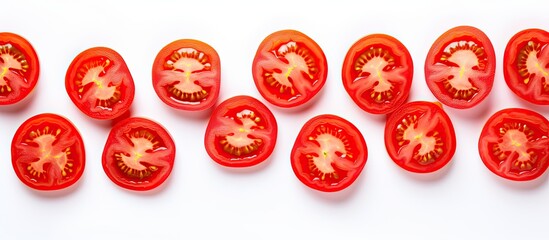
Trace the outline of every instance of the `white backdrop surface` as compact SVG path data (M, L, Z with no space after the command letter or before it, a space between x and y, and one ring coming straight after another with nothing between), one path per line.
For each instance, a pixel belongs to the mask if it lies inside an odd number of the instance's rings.
M528 104L514 96L505 84L501 67L505 46L512 35L525 28L549 29L548 1L324 1L186 1L37 1L5 0L1 2L0 30L19 34L31 42L38 54L41 66L39 82L29 102L20 109L0 109L0 239L168 239L505 239L546 239L549 214L549 189L547 174L532 182L518 183L499 178L486 169L478 156L477 143L481 128L492 113L506 107L521 107L535 110L549 118L549 108ZM454 124L458 142L456 154L450 164L437 173L422 175L406 172L393 163L386 152L383 140L384 117L366 113L354 104L343 88L340 69L347 50L355 41L368 34L383 33L396 37L409 49L414 62L414 77L410 100L436 100L425 84L423 68L426 55L433 41L445 31L459 25L472 25L484 31L490 38L496 51L497 67L494 88L485 102L471 110L446 109ZM326 85L309 109L285 110L267 104L279 122L279 137L275 151L265 163L249 169L231 169L219 166L208 157L202 142L210 111L199 114L174 110L162 103L152 89L151 74L152 62L160 49L176 39L193 38L206 42L216 49L221 58L222 74L220 101L242 93L263 100L253 84L251 64L259 43L269 34L282 29L296 29L313 38L323 49L328 61L329 72ZM64 77L70 62L81 51L94 46L107 46L117 51L124 57L137 87L131 115L151 118L165 126L176 141L177 155L172 174L166 183L154 191L141 193L121 189L107 178L101 166L101 155L110 127L108 123L90 119L77 110L65 92ZM13 135L20 124L31 116L46 112L57 113L69 118L82 133L87 151L87 165L83 176L77 185L67 190L50 193L33 191L20 182L11 167L10 145ZM365 137L369 150L369 157L365 169L354 185L338 193L321 193L308 188L298 181L291 169L289 157L292 145L303 123L312 117L324 113L336 114L354 123Z

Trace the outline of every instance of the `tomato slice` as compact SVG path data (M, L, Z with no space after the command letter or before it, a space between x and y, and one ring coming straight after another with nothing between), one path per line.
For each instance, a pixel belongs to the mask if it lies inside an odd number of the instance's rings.
M39 77L39 61L36 53L33 47L27 40L20 36L12 33L2 32L0 35L0 105L7 105L16 103L20 101L30 94L36 85Z
M229 167L248 167L256 165L266 160L272 153L276 144L278 127L275 117L269 109L262 103L253 97L247 96L236 96L226 100L216 107L211 116L206 130L204 142L206 150L210 157L216 162L221 165Z
M152 71L153 85L154 89L161 100L166 104L176 109L197 111L207 109L213 106L217 100L219 95L221 70L219 57L215 49L203 42L197 40L187 39L183 39L172 42L160 50L154 62Z
M492 44L488 37L479 29L469 26L460 26L451 29L440 36L434 43L430 49L425 62L425 75L428 87L434 95L441 103L454 108L462 109L474 107L486 98L492 89L494 79L496 59L495 61L495 54Z
M367 145L360 131L350 122L340 117L333 115L319 115L306 122L296 138L291 154L291 163L294 173L301 182L312 189L325 192L333 192L343 190L352 184L359 176L366 163L368 155Z
M391 112L404 103L409 96L413 75L413 62L410 54L404 45L396 39L388 35L380 34L373 34L362 38L355 43L349 50L344 60L342 72L343 84L347 92L355 103L362 109L367 112L375 114L386 114Z
M173 139L165 128L159 124L151 120L137 117L132 117L123 120L114 125L108 137L102 156L102 162L103 168L107 176L116 184L121 187L132 190L143 191L154 189L163 183L169 176L172 170L175 158L175 153L176 149Z
M80 134L73 124L62 116L48 113L34 116L25 121L17 130L12 141L11 148L12 164L16 174L21 181L28 186L34 189L41 190L57 190L65 188L72 185L77 182L83 173L85 166L85 153L84 144Z
M549 121L544 117L538 113L526 109L514 108L509 108L498 111L488 119L483 128L479 139L478 148L481 159L488 169L497 175L504 178L516 181L523 181L532 180L543 174L547 169L549 162Z
M517 33L511 38L506 47L504 57L504 75L506 82L509 87L515 94L523 99L535 104L544 105L549 105L549 32L539 29L527 29Z
M307 102L315 96L321 89L325 83L327 76L327 63L325 55L319 45L313 40L303 33L293 30L283 30L271 34L263 40L258 49L253 62L252 71L255 84L262 97L272 104L280 107L287 108L299 106Z
M121 116L129 110L134 98L135 88L132 76L123 58L118 53L111 49L103 47L95 47L86 50L75 57L68 69L66 74L65 83L66 90L70 98L77 107L81 111L90 117L97 119L114 119Z
M440 169L448 163L452 158L455 152L456 146L456 139L453 125L449 117L443 110L440 104L419 101L404 104L393 113L387 120L385 128L385 145L388 153L392 160L399 166L408 171L419 173L426 173L433 172Z

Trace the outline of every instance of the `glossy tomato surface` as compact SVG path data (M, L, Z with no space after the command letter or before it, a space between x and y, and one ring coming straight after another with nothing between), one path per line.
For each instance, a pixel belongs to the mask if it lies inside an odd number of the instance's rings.
M387 120L385 128L385 145L388 153L392 160L399 166L408 171L419 173L426 173L433 172L440 169L450 162L455 152L456 146L456 140L454 128L449 116L445 113L440 105L435 103L418 101L407 103L398 108Z
M474 27L468 26L460 26L451 29L441 35L433 44L428 53L425 64L425 76L428 87L437 99L442 103L453 108L464 109L474 107L485 99L491 91L493 84L496 65L495 53L491 42L484 32Z
M153 64L152 77L154 90L162 101L166 104L174 108L184 110L203 110L212 107L216 102L219 96L221 71L220 59L214 48L207 44L198 40L186 39L182 39L173 42L161 49L156 58Z
M301 182L312 189L325 192L333 192L342 190L348 187L358 178L366 163L368 155L368 151L366 143L360 131L350 122L340 117L333 115L318 115L305 123L298 135L293 146L291 154L291 163L294 173Z
M535 104L544 105L549 105L549 32L539 29L526 29L515 34L509 41L506 47L504 57L504 77L509 88L518 96L525 100Z
M265 99L270 103L279 107L288 108L299 106L311 100L322 88L325 83L327 76L327 63L326 58L320 46L312 39L303 33L293 30L282 30L271 34L264 39L260 45L253 60L252 71L255 84L261 95Z
M25 121L17 130L12 141L11 148L12 164L16 174L21 181L28 186L34 189L41 190L56 190L65 188L72 185L79 180L83 173L85 166L85 150L83 141L78 131L70 121L61 116L48 113L34 116Z
M364 37L356 42L348 51L343 64L342 74L343 84L347 92L355 103L362 109L367 112L375 114L386 114L391 112L404 103L408 98L412 82L413 74L413 62L410 54L404 45L399 41L391 36L383 34L373 34Z
M103 151L102 160L103 169L108 177L117 185L124 188L139 191L151 190L162 184L169 176L172 170L175 158L176 148L173 140L168 131L161 125L151 120L138 117L132 117L123 120L114 125L109 135Z
M517 181L525 181L535 179L544 173L548 167L549 157L549 121L544 117L538 113L526 109L514 108L509 108L498 111L488 119L483 128L479 139L478 148L481 159L488 169L497 175L504 178Z
M38 80L40 68L37 55L32 45L27 40L20 36L12 33L2 32L0 35L0 105L9 105L20 101L30 94L36 85Z
M81 111L90 117L97 119L114 119L124 114L129 110L134 98L135 90L133 79L127 66L122 56L115 51L111 49L103 47L95 47L86 50L75 57L67 71L65 79L65 84L66 90L71 100L78 108Z
M235 96L224 101L213 111L205 133L204 144L207 152L214 161L221 165L229 167L248 167L259 164L267 159L273 151L276 144L278 128L276 120L271 111L262 103L256 99L249 96Z

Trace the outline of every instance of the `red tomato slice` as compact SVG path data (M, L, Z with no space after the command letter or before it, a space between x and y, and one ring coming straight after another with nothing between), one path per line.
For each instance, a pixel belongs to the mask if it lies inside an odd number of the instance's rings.
M114 125L109 135L103 152L102 161L103 168L107 176L117 185L124 188L139 191L151 190L157 187L165 181L169 176L172 170L175 158L176 149L173 140L167 130L159 124L148 119L136 117L132 117L123 120Z
M398 108L387 120L385 128L385 144L388 154L395 163L404 169L412 172L421 173L426 173L433 172L440 169L450 161L455 153L456 143L454 128L450 119L441 106L434 103L420 101L407 103Z
M451 29L440 36L431 47L426 59L425 66L425 75L428 87L437 99L442 103L451 107L461 109L470 108L478 104L486 98L492 89L494 79L496 59L493 47L491 42L487 36L480 30L476 28L468 26L460 26Z
M342 118L334 115L319 115L306 122L298 135L291 152L291 163L294 173L301 182L312 189L325 192L333 192L342 190L348 187L358 178L366 163L368 155L367 145L361 133L353 124Z
M212 47L207 44L197 40L187 39L172 42L160 50L154 62L152 71L153 85L154 89L161 100L166 104L176 109L197 111L207 109L213 106L218 99L220 88L220 79L221 75L220 60L218 54Z
M549 105L549 32L539 29L527 29L517 33L511 38L506 47L504 57L504 75L506 82L509 87L515 94L523 99L535 104L544 105Z
M20 36L12 33L2 32L0 35L0 105L9 105L20 101L30 94L36 85L39 77L39 61L36 53L33 47L27 40Z
M135 90L133 79L127 66L122 57L118 53L111 49L103 47L97 47L88 49L76 56L70 65L66 73L65 84L66 90L70 98L77 107L84 113L90 117L97 119L113 119L119 117L128 111L133 101Z
M497 175L504 178L516 181L525 181L535 179L544 173L548 167L549 161L549 122L546 118L539 114L530 110L517 108L509 108L497 112L488 119L483 128L479 139L478 148L481 158L488 169Z
M343 64L342 75L344 87L355 103L362 109L367 112L375 114L386 114L391 112L404 103L409 96L413 75L413 64L411 56L405 46L398 40L388 35L380 34L371 34L357 41L348 51Z
M216 162L221 165L229 167L247 167L259 164L267 159L273 151L276 144L278 127L275 117L269 109L262 103L256 99L249 96L236 96L226 100L216 107L212 114L206 130L204 142L206 150L210 157Z
M21 181L28 186L34 189L41 190L56 190L65 188L77 182L83 173L85 166L85 153L84 144L80 134L73 124L68 120L58 115L46 113L34 116L24 122L17 130L13 138L11 146L12 164L16 174Z
M319 45L313 40L304 34L294 30L284 30L273 33L266 37L260 45L258 49L253 62L252 71L255 84L262 97L272 104L280 107L289 108L298 106L307 102L319 92L325 83L327 75L327 63L325 55Z

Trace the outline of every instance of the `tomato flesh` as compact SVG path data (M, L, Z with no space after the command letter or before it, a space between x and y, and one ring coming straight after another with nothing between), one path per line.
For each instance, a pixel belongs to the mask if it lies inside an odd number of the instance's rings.
M320 47L311 39L302 33L291 30L283 30L270 35L261 43L254 59L253 68L253 74L255 83L262 96L269 102L280 107L294 107L305 103L320 91L326 79L327 67L325 56Z
M249 167L260 163L267 159L274 149L276 143L277 133L277 126L274 116L267 107L257 100L248 96L236 96L225 101L218 106L212 115L205 134L205 146L208 153L212 159L223 166L234 167Z
M413 63L410 55L405 46L396 39L390 36L382 34L373 34L365 37L356 42L349 50L344 61L342 72L344 87L355 103L364 110L370 113L377 114L384 114L392 112L408 98L413 75Z
M210 46L205 43L196 40L184 39L172 42L163 48L158 54L153 67L153 84L156 92L163 102L175 108L185 110L202 110L213 106L218 97L220 81L220 61L216 51Z
M39 65L37 56L31 44L22 37L12 33L5 33L0 33L0 105L12 104L18 102L27 96L33 89L37 83L39 72Z
M498 175L505 178L518 181L532 180L540 176L547 169L549 157L549 121L539 114L529 110L523 109L511 109L502 110L494 114L486 123L482 131L479 141L479 149L481 158L486 166L493 172Z
M449 30L440 37L433 45L429 51L425 65L425 73L427 82L430 89L438 100L444 104L456 108L470 108L476 105L486 98L492 87L495 71L495 54L491 43L487 36L480 30L469 26L461 26Z
M367 156L367 149L366 144L362 136L356 127L346 120L333 115L320 115L308 121L301 130L292 149L292 167L298 179L308 186L316 190L330 192L342 190L352 184L361 172L366 162Z
M439 106L433 103L425 102L411 102L403 105L388 118L385 129L385 144L391 159L401 167L409 171L420 173L426 173L435 171L446 165L451 159L455 151L456 141L453 126L449 118Z
M549 32L539 29L526 29L514 35L510 40L506 47L504 58L504 75L507 84L516 95L532 103L542 105L549 105L549 49L547 46L549 43Z
M128 189L141 191L155 188L165 181L170 174L172 169L175 157L175 146L171 137L167 131L160 125L148 119L134 117L121 121L114 126L105 145L105 149L103 153L103 167L109 178L115 183L120 186Z
M52 114L42 114L31 118L21 125L13 139L12 146L12 162L18 176L25 184L32 188L40 190L55 190L64 188L69 186L76 182L80 177L84 169L85 161L85 156L83 142L78 132L70 122L60 116Z

